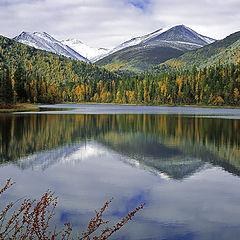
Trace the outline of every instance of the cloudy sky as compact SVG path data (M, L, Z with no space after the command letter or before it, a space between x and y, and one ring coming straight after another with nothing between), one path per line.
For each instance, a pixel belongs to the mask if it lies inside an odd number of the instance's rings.
M240 30L240 16L239 12L240 8L240 0L0 0L0 19L1 27L0 34L9 37L13 37L19 34L23 31L45 31L54 37L59 40L71 38L76 38L93 47L103 47L110 48L119 44L133 37L146 34L161 28L172 26L179 24L183 24L204 35L218 39L221 39L232 33Z

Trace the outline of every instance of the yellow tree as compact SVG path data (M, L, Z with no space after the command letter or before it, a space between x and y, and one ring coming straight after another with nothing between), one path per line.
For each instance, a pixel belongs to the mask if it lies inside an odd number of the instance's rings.
M240 95L238 88L234 88L234 102L237 103L239 99Z
M215 105L223 105L224 103L224 101L222 97L220 96L218 96L213 103Z

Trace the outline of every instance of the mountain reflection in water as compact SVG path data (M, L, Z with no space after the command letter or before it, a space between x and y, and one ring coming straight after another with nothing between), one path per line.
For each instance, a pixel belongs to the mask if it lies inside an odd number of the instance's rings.
M4 203L26 196L37 198L48 188L54 191L59 197L59 204L56 209L55 224L59 226L66 222L71 221L74 231L81 231L85 230L92 213L111 197L115 198L107 213L106 219L110 219L112 223L116 222L141 203L146 203L145 209L135 216L133 221L115 235L113 239L150 240L168 240L173 239L190 240L238 240L240 233L240 144L239 119L233 119L186 115L128 114L46 114L16 114L12 115L4 114L0 115L0 171L1 181L11 176L18 184L0 200Z
M239 127L239 120L207 118L187 117L180 115L77 115L43 115L33 114L31 115L0 115L0 140L1 144L0 155L0 162L3 164L14 162L23 169L28 168L29 163L44 170L55 161L65 161L62 159L71 159L67 157L80 149L85 144L90 141L100 144L107 149L113 150L117 153L125 156L142 167L158 174L162 173L174 179L182 179L193 174L199 170L205 167L206 163L217 165L234 174L240 176L240 157L239 142L240 138ZM87 149L82 148L82 153Z

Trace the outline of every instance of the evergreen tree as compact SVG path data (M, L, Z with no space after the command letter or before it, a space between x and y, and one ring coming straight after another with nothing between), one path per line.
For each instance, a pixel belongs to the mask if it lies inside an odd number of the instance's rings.
M13 97L12 82L11 82L9 70L7 66L5 64L4 66L0 68L0 102L6 103L8 104L13 102Z
M25 102L27 100L27 96L25 88L25 85L24 87L26 80L26 75L24 67L21 63L18 63L18 65L15 71L14 76L14 82L15 80L14 88L17 94L17 101L21 102Z

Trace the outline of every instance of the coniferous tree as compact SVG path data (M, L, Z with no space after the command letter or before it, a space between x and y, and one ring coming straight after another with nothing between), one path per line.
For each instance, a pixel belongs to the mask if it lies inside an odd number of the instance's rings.
M21 102L25 102L27 100L27 96L25 88L26 79L26 75L24 67L21 63L19 63L15 71L14 76L14 82L15 80L14 88L17 94L17 101Z
M13 97L12 82L11 82L9 70L7 66L5 65L3 65L0 69L0 102L6 103L8 104L13 102Z

